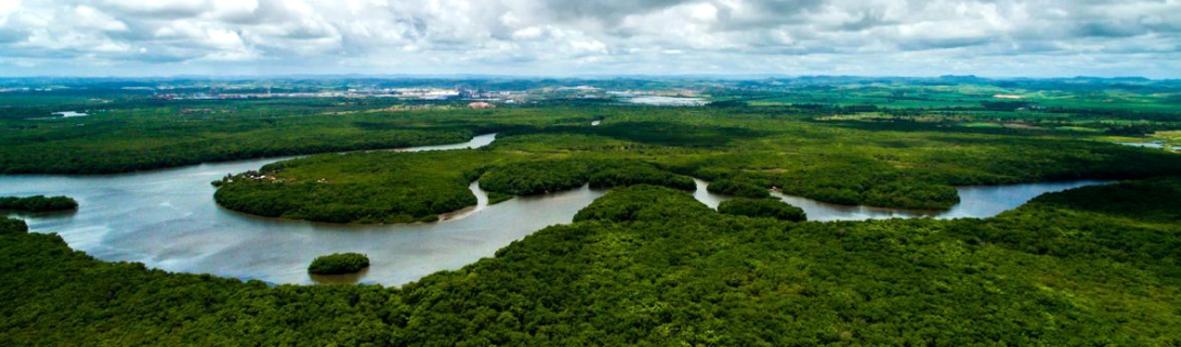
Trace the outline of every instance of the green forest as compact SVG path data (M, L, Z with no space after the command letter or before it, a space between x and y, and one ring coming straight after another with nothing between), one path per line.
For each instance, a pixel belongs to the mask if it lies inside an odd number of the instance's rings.
M1181 157L1171 145L1181 145L1181 85L1174 81L1090 78L989 80L965 75L934 78L810 77L756 80L461 80L283 80L267 82L286 93L462 84L466 91L503 92L516 98L485 108L467 107L473 99L420 100L390 97L239 97L231 93L271 91L251 81L172 81L169 97L135 88L156 82L50 80L57 89L0 92L0 173L14 182L51 175L65 182L86 175L128 174L126 180L140 179L138 171L253 158L277 158L271 164L241 172L199 172L194 194L206 194L230 218L277 217L259 224L317 222L347 224L435 223L445 214L478 205L472 186L487 192L489 205L588 187L597 197L566 221L509 240L492 255L395 286L367 284L295 285L161 270L141 263L103 260L146 258L79 246L74 237L120 224L53 230L63 220L35 212L78 209L76 221L89 209L115 208L91 203L107 186L72 197L31 191L46 187L8 187L0 207L0 346L81 345L535 346L725 346L902 345L1181 346ZM945 211L962 202L957 187L1102 179L1106 183L1044 195L990 218L811 221L803 209L770 197L775 191L834 204ZM307 254L292 271L300 273L376 273L385 253L332 250ZM623 90L638 95L691 95L707 103L690 108L633 104L610 92ZM414 152L391 150L411 146L454 144L495 132L495 141L481 148ZM695 199L696 179L707 182L709 192L729 197L713 209ZM359 233L391 231L382 227L324 224ZM85 117L57 118L51 113L69 109L89 112ZM427 252L396 255L432 261ZM203 98L220 89L222 99Z
M789 221L802 221L806 220L806 213L801 208L787 204L777 200L771 199L736 198L721 202L717 209L719 213L752 217L766 217Z
M25 233L23 222L7 220L0 224L0 267L7 275L0 288L0 345L71 344L240 345L244 344L343 345L804 345L827 344L908 345L1022 344L1051 345L1169 345L1181 343L1179 240L1181 180L1163 179L1084 188L1048 195L995 218L941 221L928 219L827 223L781 221L715 213L679 190L645 185L614 189L578 214L574 224L546 228L462 270L436 274L397 289L374 286L275 286L202 275L172 274L133 263L105 263L71 250L55 235Z
M217 202L225 207L258 215L343 223L392 223L434 220L440 214L476 204L476 200L466 187L476 180L483 189L497 196L524 196L557 192L587 185L597 189L636 184L651 184L692 191L694 176L708 181L712 193L753 198L769 197L769 188L830 203L930 210L948 209L960 201L954 186L1016 183L1084 179L1134 179L1181 174L1181 157L1162 151L1151 151L1082 138L1025 134L986 134L926 131L922 129L885 131L834 127L790 120L733 116L708 111L660 109L637 115L624 108L602 110L617 113L606 118L604 125L525 125L502 133L492 145L474 150L439 152L374 152L320 155L280 162L218 182ZM527 123L549 108L495 111L480 120L495 121ZM728 140L719 143L710 133Z

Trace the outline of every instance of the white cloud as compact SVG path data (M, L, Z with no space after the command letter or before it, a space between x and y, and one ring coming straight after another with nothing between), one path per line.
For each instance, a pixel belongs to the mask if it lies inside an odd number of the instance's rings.
M62 20L70 20L72 25L80 29L89 29L105 31L125 31L129 29L126 24L92 7L83 5L79 5L74 8L72 14Z
M12 0L10 1L6 1L0 2L0 25L2 25L6 22L8 17L18 9L21 7L22 1L20 0Z
M843 73L881 74L919 74L970 73L1016 75L1032 74L1138 74L1181 78L1181 0L688 0L152 0L0 0L0 76L30 71L57 74L92 74L99 73L162 74L215 71L229 60L243 69L271 73L434 73L625 74L736 73L821 74Z
M516 30L512 34L512 38L518 40L533 40L541 37L544 32L540 27L532 26Z

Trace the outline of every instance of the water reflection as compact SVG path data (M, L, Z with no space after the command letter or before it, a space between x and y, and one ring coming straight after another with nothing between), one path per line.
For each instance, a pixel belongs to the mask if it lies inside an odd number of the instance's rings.
M799 207L805 211L809 221L848 221L878 219L931 217L941 219L964 218L987 218L1017 207L1042 194L1061 191L1084 186L1103 184L1107 181L1087 180L1078 181L1038 183L989 186L964 186L956 188L960 198L960 203L945 211L931 211L898 209L863 206L838 205L772 191L771 195L786 203ZM709 183L696 179L698 190L694 195L697 200L715 209L720 202L731 197L710 193L706 189Z
M700 179L694 178L696 189L693 194L695 199L709 207L716 210L718 206L721 202L730 198L729 196L711 193L707 191L708 183Z
M683 107L690 106L703 106L708 102L701 98L683 97L651 96L639 96L626 99L627 102L637 104L657 106L679 106Z
M368 275L369 267L367 267L355 273L330 275L318 274L308 274L310 280L317 284L353 284L358 283Z

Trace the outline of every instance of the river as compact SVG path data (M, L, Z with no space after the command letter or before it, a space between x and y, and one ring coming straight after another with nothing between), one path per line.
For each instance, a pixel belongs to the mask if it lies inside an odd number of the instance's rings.
M206 164L171 169L111 175L0 175L0 196L65 195L75 198L81 206L75 213L16 215L26 221L33 232L57 232L72 247L105 261L134 261L169 271L209 274L277 283L308 284L339 279L311 278L305 268L315 256L336 252L362 252L370 256L372 266L366 273L347 280L398 286L441 270L453 270L494 255L495 251L546 226L571 222L573 215L604 193L587 187L538 197L519 197L489 206L486 195L475 182L469 187L478 198L478 206L446 215L441 222L392 225L339 225L255 217L220 208L213 200L214 189L209 183L230 173L253 170L286 157ZM1018 206L1039 194L1099 183L1098 181L1071 182L959 188L962 204L935 217L987 217ZM775 193L783 200L806 209L810 220L854 220L876 218L929 216L933 213L833 205ZM467 143L398 149L402 151L448 150L483 147L495 140L495 134L477 136ZM694 197L713 208L726 197L708 193L702 180Z

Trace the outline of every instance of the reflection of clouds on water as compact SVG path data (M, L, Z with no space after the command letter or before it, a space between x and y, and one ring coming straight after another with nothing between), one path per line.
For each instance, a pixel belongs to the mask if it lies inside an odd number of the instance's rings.
M678 97L654 96L640 96L626 99L628 103L658 106L701 106L706 104L705 100L700 98Z
M369 267L367 267L356 273L330 275L312 274L308 274L310 280L315 283L320 284L351 284L361 282L363 282L369 271Z
M1157 149L1165 150L1172 152L1181 152L1181 145L1167 145L1164 141L1159 141L1147 142L1117 142L1117 144L1128 146L1144 148Z
M786 203L804 209L809 221L851 221L875 219L932 217L941 219L962 218L987 218L1017 207L1042 194L1061 191L1084 186L1105 184L1104 181L1083 180L1079 181L1021 184L990 186L973 186L957 187L961 202L946 211L932 211L897 209L876 207L839 205L822 202L802 197L789 195L775 191L771 192L772 196ZM698 189L694 195L698 200L715 209L718 203L730 197L706 192L707 182L695 179Z
M63 111L59 112L54 112L53 115L62 116L60 117L66 118L83 117L88 116L88 114L74 111Z

